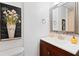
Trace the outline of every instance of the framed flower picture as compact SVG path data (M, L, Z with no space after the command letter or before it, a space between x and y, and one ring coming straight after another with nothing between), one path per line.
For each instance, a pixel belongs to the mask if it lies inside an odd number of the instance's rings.
M15 6L9 5L2 3L0 3L0 40L8 39L21 38L21 8Z

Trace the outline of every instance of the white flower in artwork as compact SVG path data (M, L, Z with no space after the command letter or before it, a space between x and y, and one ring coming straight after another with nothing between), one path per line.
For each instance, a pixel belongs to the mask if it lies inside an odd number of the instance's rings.
M20 23L21 23L20 19L19 22Z
M12 15L15 16L17 16L17 14Z
M7 12L6 15L7 16L8 16Z
M16 12L13 8L12 13L14 13L15 15Z
M10 12L8 13L11 15L14 13Z
M8 13L10 13L10 10L7 10Z
M9 10L7 10L8 14L12 15L13 13Z
M5 11L2 13L6 15L8 13Z

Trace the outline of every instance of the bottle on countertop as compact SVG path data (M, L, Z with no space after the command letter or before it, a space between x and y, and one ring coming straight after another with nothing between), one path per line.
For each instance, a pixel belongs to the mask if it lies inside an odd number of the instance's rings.
M73 37L71 39L71 43L73 44L77 44L78 42L78 40L76 36L74 34Z

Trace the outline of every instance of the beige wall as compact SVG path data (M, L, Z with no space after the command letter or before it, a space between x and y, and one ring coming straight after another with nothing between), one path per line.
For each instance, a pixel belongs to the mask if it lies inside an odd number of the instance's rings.
M75 13L74 15L74 10L69 10L68 13L68 32L74 32L75 31L74 26L74 19Z

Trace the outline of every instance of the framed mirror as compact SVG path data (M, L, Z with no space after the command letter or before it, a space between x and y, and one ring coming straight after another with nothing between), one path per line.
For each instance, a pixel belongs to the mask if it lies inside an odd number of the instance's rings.
M56 32L65 33L63 32L70 33L76 33L76 35L79 31L78 30L78 3L74 2L68 2L64 3L60 3L56 5L50 9L50 31L52 32Z

